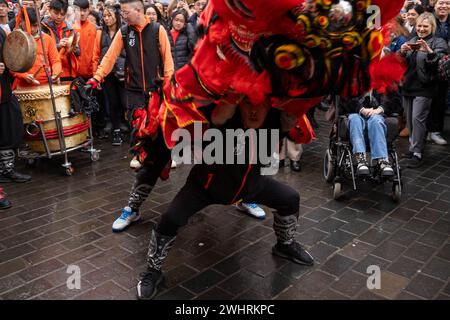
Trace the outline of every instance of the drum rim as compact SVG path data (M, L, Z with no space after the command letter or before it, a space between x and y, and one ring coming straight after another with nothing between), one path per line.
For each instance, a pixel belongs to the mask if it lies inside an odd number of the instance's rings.
M25 72L31 68L34 64L36 60L37 56L37 46L34 38L19 28L9 33L5 41L3 48L3 59L7 67L12 71L21 73ZM27 63L21 65L17 68L17 53L8 54L13 51L10 46L17 41L12 40L17 34L26 39L29 45L28 50L25 55L32 59L25 61Z
M48 84L46 85L38 86L16 89L13 93L17 98L19 102L22 101L45 100L51 99L50 90ZM70 96L70 83L67 84L53 85L53 92L54 98L57 98L65 96Z

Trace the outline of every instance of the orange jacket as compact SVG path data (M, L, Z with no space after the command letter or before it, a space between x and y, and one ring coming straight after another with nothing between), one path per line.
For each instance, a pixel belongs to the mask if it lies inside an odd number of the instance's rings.
M48 80L44 68L45 63L43 51L40 37L35 37L36 44L37 50L37 54L35 62L31 69L24 73L12 73L16 78L14 85L20 88L23 87L30 87L34 85L27 82L24 78L29 74L33 75L36 80L40 82L41 85L48 83ZM56 44L54 40L48 34L42 33L43 41L47 57L50 67L51 72L50 76L60 74L62 69L59 54L56 48Z
M67 50L64 46L58 49L60 57L62 66L62 72L61 77L73 77L73 78L77 76L78 65L78 61L73 50L71 53L67 53ZM61 31L61 34L55 35L54 31L48 23L47 21L42 21L43 31L50 35L53 39L57 45L57 49L59 43L59 39L66 38L70 37L75 31L64 22L63 22L58 31ZM78 38L79 36L77 33L76 37Z
M93 57L94 45L96 37L97 30L95 25L89 21L81 22L81 28L79 32L79 37L80 55L78 58L78 75L84 78L89 78L93 76L92 61Z
M95 72L94 77L97 81L102 82L105 77L111 72L115 65L116 59L121 53L124 47L123 42L122 34L119 30L115 36L108 51L103 58L100 64ZM174 65L172 57L170 43L166 32L164 27L160 26L159 33L159 37L161 57L163 61L164 65L164 82L169 81L171 77L174 72ZM134 26L138 32L142 31L146 25L150 23L150 21L147 17L143 26ZM98 45L100 46L100 42ZM99 53L96 54L100 55Z
M94 74L96 72L98 67L100 63L101 55L101 42L102 30L97 30L97 32L94 45L93 54L91 64L91 66Z

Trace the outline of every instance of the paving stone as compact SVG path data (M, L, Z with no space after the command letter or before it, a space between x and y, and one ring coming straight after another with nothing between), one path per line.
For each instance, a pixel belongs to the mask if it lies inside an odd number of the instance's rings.
M433 258L425 267L423 270L423 274L429 275L439 279L443 281L447 281L449 279L450 275L450 261L439 259L441 258Z
M355 264L355 261L339 254L337 254L332 257L320 267L320 269L330 274L338 277L341 275L353 265Z
M335 282L332 286L333 289L344 295L349 297L353 297L358 294L361 290L361 288L366 287L367 277L363 276L360 274L353 271L349 271L339 278L339 280Z
M382 258L385 260L392 261L396 259L400 254L406 250L406 247L402 246L390 241L386 241L381 245L376 248L371 254Z
M389 266L388 270L393 273L404 277L410 279L415 275L420 272L422 272L423 263L408 258L401 256L403 257L400 257L393 263Z
M184 287L193 292L198 294L210 288L218 283L226 277L213 270L208 270L201 273L195 277L182 284Z
M435 252L435 249L431 247L416 242L405 252L404 253L405 256L419 261L424 262L428 260Z
M340 254L356 261L360 261L365 258L368 254L374 250L375 246L369 244L363 243L365 242L354 241L343 248L339 253Z
M445 284L444 282L435 279L425 275L418 275L412 280L406 288L407 291L426 299L431 299L438 294L440 290Z
M438 146L426 145L429 156L420 169L403 171L404 192L400 204L390 201L390 184L358 183L358 191L348 190L340 201L331 200L331 187L323 181L321 164L323 153L328 144L328 124L319 119L321 126L318 139L305 150L303 172L292 174L289 169L282 170L273 178L288 184L301 193L300 216L295 236L315 258L314 267L303 266L272 255L271 249L277 240L272 228L273 212L265 207L267 218L261 222L239 212L232 206L212 205L192 217L187 226L180 230L176 244L169 254L163 267L165 280L160 287L157 299L325 299L329 300L360 299L448 299L450 295L449 275L450 251L450 152ZM121 234L111 234L111 225L126 202L134 177L128 170L128 145L113 148L107 140L95 142L102 151L101 163L92 163L84 153L74 153L69 155L77 170L71 178L63 177L54 161L42 161L37 169L24 168L18 161L18 169L33 173L33 182L25 184L4 185L14 206L0 216L0 299L134 299L139 273L145 270L150 233L188 176L191 166L179 166L168 181L159 181L141 209L143 219ZM82 278L80 290L68 290L66 284L69 264L80 266ZM382 289L367 290L368 266L379 266L382 273ZM407 150L407 140L399 139L399 153Z

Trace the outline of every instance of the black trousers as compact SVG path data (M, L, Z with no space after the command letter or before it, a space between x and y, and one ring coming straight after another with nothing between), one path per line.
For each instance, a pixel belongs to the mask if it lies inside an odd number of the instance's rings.
M178 229L186 225L189 218L199 211L208 206L217 203L202 185L190 175L185 184L178 194L177 194L166 212L162 214L160 221L155 230L160 234L167 236L176 236ZM251 195L243 195L243 202L262 204L274 209L278 215L283 216L297 215L299 212L299 206L300 198L298 192L291 187L266 176L260 176L257 182L261 187L258 193ZM217 200L217 194L213 197Z
M145 148L148 156L141 169L137 172L134 184L131 191L128 206L134 211L139 211L140 207L147 198L151 192L163 170L171 160L171 152L167 147L163 139L161 131L156 139L156 140L148 143Z
M113 130L120 128L121 121L125 111L126 105L126 94L124 84L124 82L119 81L114 74L110 74L105 78L104 87L105 92L109 107L109 114L112 125Z
M449 86L447 82L440 82L438 85L438 92L437 96L433 98L431 109L428 119L427 124L427 128L429 132L443 132L444 126L445 114L447 106L447 98L448 94Z
M0 104L0 150L14 149L19 147L23 141L23 121L21 111L18 100L15 96L12 96L11 100L7 102Z

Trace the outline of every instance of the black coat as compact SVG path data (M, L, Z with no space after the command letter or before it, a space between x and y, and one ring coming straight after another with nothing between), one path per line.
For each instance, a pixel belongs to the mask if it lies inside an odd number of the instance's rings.
M435 36L443 39L448 43L450 40L450 16L448 17L446 21L442 23L436 15L437 30L436 28Z
M179 69L189 62L193 52L197 38L193 27L189 23L184 29L180 31L176 42L175 44L173 39L172 32L168 32L169 41L171 46L171 50L174 63L175 70Z
M403 95L413 97L420 96L432 98L437 94L437 85L438 80L437 75L437 71L438 63L442 56L447 53L448 49L447 43L442 39L430 35L424 39L434 52L430 54L414 50L407 52L405 56L408 64L408 68L405 75L402 90ZM410 42L415 43L419 38L415 37Z
M341 98L339 109L339 115L347 115L353 113L359 113L364 108L370 108L375 109L381 106L383 108L385 116L392 116L393 114L397 114L401 112L402 104L401 95L397 92L390 92L382 95L375 92L373 92L372 97L368 94L362 97L349 99Z
M22 142L23 132L23 125L21 112L17 98L12 94L11 85L11 77L8 69L6 67L4 73L0 77L1 92L0 93L0 149L13 149L19 147ZM3 45L6 39L6 34L2 28L0 28L0 48L3 48Z

